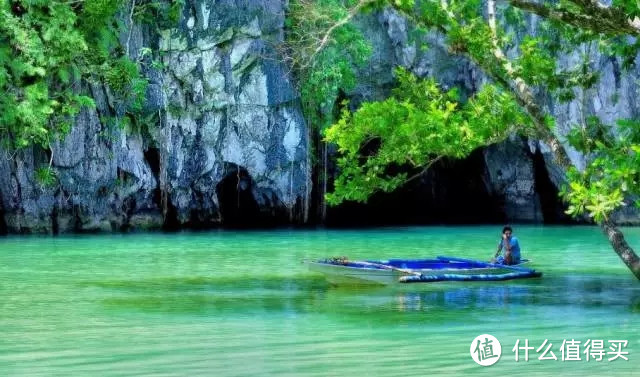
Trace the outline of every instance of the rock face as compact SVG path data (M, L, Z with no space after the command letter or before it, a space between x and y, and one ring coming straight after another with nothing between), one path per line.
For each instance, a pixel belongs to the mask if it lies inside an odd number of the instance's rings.
M143 47L151 48L156 63L145 64L144 72L149 81L145 105L150 121L135 128L116 126L113 121L124 115L106 86L94 85L84 88L96 101L96 108L82 110L66 139L53 143L48 150L35 147L13 153L0 149L0 233L89 231L229 225L252 225L307 222L311 181L309 133L289 71L278 60L275 48L283 39L286 0L188 0L178 26L157 35L141 25L131 25L120 41L133 59L143 58ZM417 199L433 210L429 221L450 221L450 203L460 203L452 193L465 197L460 208L467 208L477 201L480 212L461 219L473 221L494 207L490 220L542 222L566 220L556 194L564 173L553 161L546 146L538 141L514 137L478 152L468 162L437 167L415 186L396 197L411 198L413 208ZM369 64L360 71L357 88L347 94L353 107L364 101L385 98L394 84L393 67L401 64L420 76L434 76L446 88L457 86L469 95L487 79L470 62L449 54L440 34L428 34L429 49L422 50L409 38L411 26L391 9L357 18L357 22L375 49ZM638 117L640 110L636 80L640 71L622 73L618 60L600 55L596 47L560 58L561 66L572 67L584 52L590 55L602 78L596 87L577 94L576 100L563 104L547 99L547 108L555 116L561 136L589 115L598 115L608 125L623 117ZM52 185L44 185L43 168L50 164L56 175ZM628 210L619 218L628 223L638 223L637 213ZM584 166L584 158L575 151L567 149L575 165ZM379 208L399 208L398 203L386 199ZM536 29L535 17L529 17L530 30ZM416 212L416 222L425 220L423 214ZM368 217L376 210L371 206L364 215Z
M114 127L104 119L120 115L106 87L98 86L88 88L96 103L96 108L84 110L78 117L69 135L63 140L52 145L50 150L25 149L12 156L1 150L0 169L0 214L2 218L0 231L19 232L109 231L131 228L157 228L163 226L206 226L222 224L252 224L305 221L310 187L307 128L287 70L275 58L274 46L283 39L284 5L281 0L205 1L188 1L179 24L175 29L164 30L158 38L139 25L129 25L131 31L120 39L132 58L138 58L144 45L155 50L164 68L147 67L146 72L149 82L146 105L148 113L157 115L142 131ZM36 177L39 166L48 165L52 154L51 164L58 180L50 187L44 187Z

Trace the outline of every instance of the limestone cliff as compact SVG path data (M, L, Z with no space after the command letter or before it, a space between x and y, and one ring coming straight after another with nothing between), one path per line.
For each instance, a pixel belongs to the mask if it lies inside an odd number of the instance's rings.
M84 110L78 117L69 135L46 152L32 147L12 155L2 150L0 161L0 213L9 232L57 232L193 226L206 226L249 222L253 225L269 222L302 222L306 221L310 186L307 128L287 69L274 56L274 48L283 38L284 4L281 0L213 1L187 1L180 24L157 37L142 25L129 25L130 32L120 38L133 59L138 59L143 47L150 47L163 68L147 65L145 73L150 82L146 102L147 112L157 115L145 131L114 128L104 119L119 114L107 88L96 84L87 89L96 101L97 108ZM41 164L49 162L50 155L59 182L53 187L42 187L35 178L35 171Z
M121 112L107 87L95 84L83 88L96 100L96 109L85 109L77 118L70 134L47 150L31 148L12 153L0 149L0 232L25 232L110 231L167 227L205 227L222 225L305 223L310 219L311 170L309 130L303 116L293 78L275 51L283 39L286 0L187 0L179 25L157 34L144 25L130 25L120 41L135 60L149 47L157 64L146 64L143 70L149 81L145 107L151 121L139 129L113 127L106 119L118 116ZM562 208L555 194L563 173L553 162L545 145L537 141L514 137L501 144L487 148L453 170L451 166L443 163L414 186L418 197L428 196L423 212L458 201L446 193L468 196L468 205L479 202L499 208L491 220L543 222L562 219ZM363 101L384 98L394 85L393 66L404 65L420 76L434 76L445 88L457 86L472 94L486 79L471 63L448 53L441 35L428 34L430 48L422 51L409 37L411 26L395 12L387 10L359 17L355 20L375 49L368 65L359 72L358 86L347 95L354 107ZM561 135L590 115L597 115L608 124L621 117L637 117L640 112L636 79L640 72L621 72L617 59L600 55L596 48L560 58L560 65L571 66L582 52L590 54L601 75L600 83L565 105L543 97L549 110L555 115ZM36 178L37 168L50 162L58 181L51 187L43 187ZM442 185L465 186L466 182L451 177L467 174L470 178L466 191L453 191ZM568 150L575 164L585 164L581 154ZM637 223L638 216L632 211L621 219ZM536 19L529 17L529 29L535 33ZM387 208L400 206L386 203Z

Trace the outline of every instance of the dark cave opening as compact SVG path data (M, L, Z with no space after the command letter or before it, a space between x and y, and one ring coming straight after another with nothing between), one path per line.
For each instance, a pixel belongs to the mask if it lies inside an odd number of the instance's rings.
M550 176L545 163L544 157L538 149L532 156L534 169L535 191L538 193L544 224L558 224L571 223L575 222L571 217L564 212L566 208L559 196L559 191L551 180Z
M375 193L366 204L351 202L347 202L335 207L329 207L326 224L331 227L422 224L465 224L504 223L505 215L500 204L490 193L485 183L485 163L482 150L478 149L467 158L462 160L446 159L435 164L421 177L389 193Z
M153 148L151 147L144 151L144 157L148 164L151 170L155 177L159 177L160 167L160 153L158 148Z
M8 228L6 223L5 216L4 208L2 202L2 194L0 191L0 235L7 235L8 233Z
M53 236L54 235L58 235L59 233L58 209L58 205L54 205L51 214L51 224L52 228L51 228Z
M166 204L166 212L164 215L163 230L168 231L176 231L181 229L182 225L178 219L178 214L177 209L170 199L170 197L167 193ZM157 189L158 195L161 196L161 193L159 189ZM161 202L161 199L158 201Z
M246 169L237 166L229 169L225 177L217 184L216 189L223 226L231 228L245 228L258 227L264 225L260 215L260 209L258 204L252 193L253 184L253 180Z

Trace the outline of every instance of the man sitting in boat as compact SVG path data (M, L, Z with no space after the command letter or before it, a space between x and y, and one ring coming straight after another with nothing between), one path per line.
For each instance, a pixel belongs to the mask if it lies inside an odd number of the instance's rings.
M494 257L491 261L492 263L505 264L507 265L518 264L520 263L520 247L518 241L516 237L512 235L512 228L508 226L504 226L502 233L502 238L499 243Z

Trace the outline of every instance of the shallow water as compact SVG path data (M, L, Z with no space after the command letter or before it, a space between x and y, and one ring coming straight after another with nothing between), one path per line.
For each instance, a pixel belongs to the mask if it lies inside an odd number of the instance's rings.
M0 238L0 376L151 376L351 376L500 375L522 372L531 375L619 376L640 375L640 288L596 227L516 227L515 234L520 240L523 256L534 260L531 266L545 273L541 279L500 282L459 282L419 284L377 288L332 287L320 276L308 272L301 260L343 255L353 258L428 257L443 255L487 259L494 251L500 235L500 227L414 227L367 230L291 230L243 232L219 231L196 233ZM626 360L586 361L581 347L581 361L562 361L560 347L564 340L602 339L608 352L608 340L628 340ZM489 368L473 363L469 351L473 338L488 332L502 343L501 361ZM529 351L529 361L515 361L512 349L517 339L538 348L547 338L558 360L537 360L542 352ZM634 228L624 232L631 244L640 249L640 229Z

